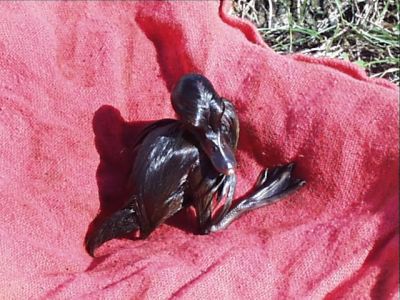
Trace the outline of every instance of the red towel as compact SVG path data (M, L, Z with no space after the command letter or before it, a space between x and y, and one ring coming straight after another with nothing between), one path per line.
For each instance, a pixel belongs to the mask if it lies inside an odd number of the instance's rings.
M111 299L314 299L324 298L371 299L396 299L398 295L398 126L397 87L387 81L369 79L362 70L349 63L337 60L277 55L262 42L254 27L227 14L228 4L215 1L127 2L0 2L0 194L0 299L48 298ZM238 197L251 187L262 168L292 161L297 161L296 176L307 180L307 186L281 202L249 213L221 232L206 236L195 235L193 216L181 214L171 222L160 227L145 241L125 239L111 241L99 248L93 260L86 252L83 243L85 235L100 206L114 206L121 200L129 169L130 158L124 150L132 141L141 122L174 117L170 101L170 89L179 77L188 72L200 72L212 81L220 95L231 100L237 108L241 122L241 133L238 151Z

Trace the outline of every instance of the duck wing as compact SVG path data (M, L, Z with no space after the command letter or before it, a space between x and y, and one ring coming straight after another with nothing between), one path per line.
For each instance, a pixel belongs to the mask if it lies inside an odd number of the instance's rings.
M188 177L190 173L199 163L199 150L194 144L190 142L190 133L187 132L179 121L154 124L141 139L135 148L136 158L133 165L130 179L130 183L132 187L132 194L131 201L134 205L140 225L142 235L146 236L159 225L182 208L184 198L184 194L188 184Z

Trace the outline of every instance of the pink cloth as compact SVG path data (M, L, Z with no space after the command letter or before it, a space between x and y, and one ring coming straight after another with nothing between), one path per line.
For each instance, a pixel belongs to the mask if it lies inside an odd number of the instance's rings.
M252 25L227 15L228 4L214 1L128 2L0 2L0 194L0 299L48 298L111 299L318 299L322 297L356 299L396 299L398 295L398 89L387 81L369 79L362 70L347 62L301 56L282 56L275 53L264 44ZM208 76L222 96L232 100L238 110L241 121L237 196L244 194L252 185L262 168L297 160L297 176L307 180L307 186L282 202L252 212L234 223L225 231L207 236L193 235L194 221L181 214L178 220L161 226L146 241L112 240L97 250L97 258L93 259L85 252L83 241L89 225L98 212L100 200L111 206L122 197L130 160L123 150L136 133L133 122L175 117L169 99L171 85L183 74L195 71Z

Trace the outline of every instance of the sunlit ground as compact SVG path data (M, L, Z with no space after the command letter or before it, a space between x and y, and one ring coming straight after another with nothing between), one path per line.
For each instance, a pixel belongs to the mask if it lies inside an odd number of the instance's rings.
M376 0L372 1L364 0L267 0L233 0L233 7L231 14L247 19L254 23L268 45L278 53L301 53L316 56L324 56L349 60L364 68L371 77L383 77L397 84L400 83L399 65L400 61L400 27L399 22L400 2L395 0Z

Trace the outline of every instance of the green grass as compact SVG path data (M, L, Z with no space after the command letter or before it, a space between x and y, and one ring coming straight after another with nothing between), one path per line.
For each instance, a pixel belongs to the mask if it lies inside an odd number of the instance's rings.
M336 58L353 61L366 70L371 77L385 78L397 84L400 84L400 27L399 23L400 5L399 1L392 0L260 0L233 0L233 8L231 13L254 23L267 44L278 53L301 53L310 55Z

